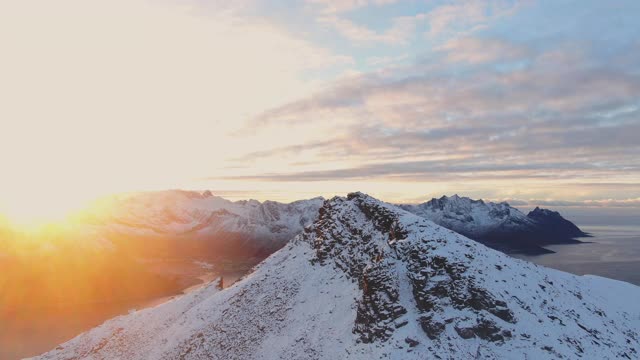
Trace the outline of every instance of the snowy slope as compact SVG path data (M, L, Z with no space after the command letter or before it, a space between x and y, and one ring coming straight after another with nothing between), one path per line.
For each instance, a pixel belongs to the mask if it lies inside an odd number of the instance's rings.
M315 223L256 268L254 272L230 288L220 291L211 285L160 306L113 319L43 355L38 359L381 359L472 358L495 359L568 359L589 358L596 359L639 358L640 288L626 283L594 277L579 277L512 258L419 217L360 193L352 193L346 198L337 197L325 202Z
M442 226L506 252L519 251L532 253L549 252L540 246L559 243L575 243L574 238L586 236L579 228L556 212L545 209L537 208L526 215L506 202L494 203L454 195L450 197L445 196L417 205L398 205L403 209L432 221Z
M207 191L203 193L188 191L173 190L157 192L137 193L110 199L108 204L101 206L108 211L97 211L91 218L91 222L116 233L155 236L161 235L176 236L187 236L191 238L212 239L223 241L241 241L255 247L259 247L271 252L281 247L284 243L298 234L317 217L317 212L323 202L322 198L297 201L287 204L270 201L261 202L254 200L233 202L214 195Z

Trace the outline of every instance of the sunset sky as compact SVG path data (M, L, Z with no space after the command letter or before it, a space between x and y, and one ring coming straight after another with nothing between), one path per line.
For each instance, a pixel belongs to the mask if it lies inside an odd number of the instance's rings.
M107 193L171 188L208 189L224 197L288 200L360 190L389 201L416 202L449 193L529 205L611 208L640 213L640 1L489 1L310 0L306 1L108 0L0 0L0 161L1 165L0 212L48 216Z

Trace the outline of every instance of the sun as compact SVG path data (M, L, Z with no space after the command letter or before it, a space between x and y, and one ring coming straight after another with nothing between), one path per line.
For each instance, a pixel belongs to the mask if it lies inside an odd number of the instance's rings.
M11 224L25 230L33 230L47 224L66 222L72 214L82 211L89 203L89 199L78 196L74 196L72 192L53 192L49 193L41 193L23 194L18 196L4 197L0 200L0 215L6 219Z

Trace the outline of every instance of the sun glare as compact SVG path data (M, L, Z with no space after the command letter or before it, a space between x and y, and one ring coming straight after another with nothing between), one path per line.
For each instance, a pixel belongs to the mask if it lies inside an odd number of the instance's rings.
M79 212L88 205L88 199L75 198L66 194L57 194L59 195L21 197L17 199L4 199L0 205L0 211L7 219L11 224L24 230L36 230L45 225L53 223L62 223L68 220L70 215Z

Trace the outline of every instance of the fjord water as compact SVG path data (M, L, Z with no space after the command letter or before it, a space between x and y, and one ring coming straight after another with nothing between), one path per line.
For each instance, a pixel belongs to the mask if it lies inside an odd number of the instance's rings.
M513 255L515 257L533 262L537 264L580 275L589 274L610 278L640 285L640 225L579 225L581 229L594 236L590 238L582 238L583 244L557 245L545 246L556 253L532 256L520 255Z

